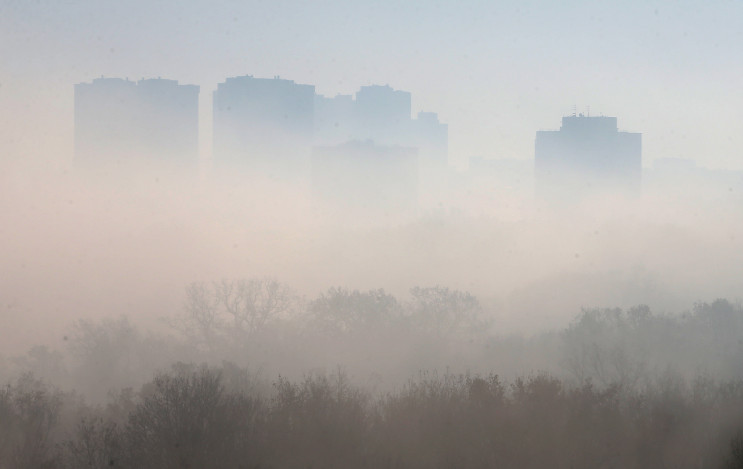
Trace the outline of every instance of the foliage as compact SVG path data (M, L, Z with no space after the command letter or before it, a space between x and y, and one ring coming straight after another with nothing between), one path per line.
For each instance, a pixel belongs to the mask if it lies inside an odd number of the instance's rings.
M222 467L234 467L234 463L241 460L253 441L254 434L251 430L250 423L255 421L257 405L251 398L237 394L225 394L219 371L203 368L181 365L175 367L173 373L159 375L143 389L141 401L130 415L125 433L129 466L141 468Z
M309 304L309 312L316 329L328 333L371 332L401 324L402 320L402 314L400 306L394 296L386 293L383 289L371 290L364 292L337 287L331 288Z
M717 300L711 303L697 303L691 311L679 316L653 314L649 307L642 305L627 309L584 309L563 333L564 364L577 382L591 381L604 386L619 384L628 390L646 384L652 377L661 375L669 367L689 378L702 371L728 379L743 378L743 367L740 360L743 355L743 308L724 300Z
M0 467L12 469L39 468L54 467L55 461L53 452L52 433L58 422L62 400L61 394L28 374L21 376L14 384L8 385L0 391Z
M451 290L447 287L435 286L433 287L415 287L410 290L413 300L410 308L416 324L425 330L432 332L436 337L440 338L445 336L466 334L472 335L484 329L486 323L482 314L482 309L476 298L468 292L464 292L457 290Z
M345 467L456 468L510 467L529 468L611 467L638 468L654 467L695 468L741 467L743 438L730 430L740 428L743 411L743 382L689 384L675 376L664 377L642 392L616 387L599 388L587 383L577 387L543 372L506 382L496 375L483 376L423 373L398 391L376 397L353 385L344 373L312 374L296 382L281 377L274 383L272 399L263 400L241 385L225 387L224 368L179 364L152 379L134 396L123 424L118 424L121 405L87 409L74 428L55 444L52 436L59 421L61 398L32 377L7 387L0 394L0 468L92 468L96 467L159 468L206 467L212 468L305 467L341 468Z

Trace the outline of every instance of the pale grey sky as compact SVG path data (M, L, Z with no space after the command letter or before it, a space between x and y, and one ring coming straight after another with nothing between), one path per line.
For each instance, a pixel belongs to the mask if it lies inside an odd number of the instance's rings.
M224 77L247 74L269 77L275 75L316 86L321 94L352 93L364 84L386 84L412 92L414 110L434 110L450 127L450 158L458 165L471 156L532 159L535 130L559 127L560 117L577 109L617 116L621 129L643 133L645 165L660 157L693 158L705 166L743 169L743 3L739 0L709 1L438 1L216 1L0 0L0 152L3 158L25 158L64 167L72 155L73 84L103 75L138 78L158 76L201 85L202 147L209 150L211 92Z

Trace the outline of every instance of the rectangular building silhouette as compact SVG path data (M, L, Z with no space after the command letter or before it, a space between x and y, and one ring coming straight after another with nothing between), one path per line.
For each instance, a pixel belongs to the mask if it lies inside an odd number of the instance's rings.
M185 167L195 167L198 162L198 99L199 87L195 85L180 85L176 80L156 79L143 79L137 82L126 79L101 77L89 83L79 83L74 86L75 160L77 165L95 168L110 168L115 166L160 163Z
M229 78L219 84L213 95L213 155L215 167L229 169L246 169L271 175L281 176L287 174L308 172L314 125L315 87L276 77L270 79L241 76Z
M559 131L540 131L536 132L535 151L535 184L538 197L545 200L578 200L588 197L610 194L627 195L638 195L641 188L641 133L618 132L616 117L579 115L562 117L562 125Z

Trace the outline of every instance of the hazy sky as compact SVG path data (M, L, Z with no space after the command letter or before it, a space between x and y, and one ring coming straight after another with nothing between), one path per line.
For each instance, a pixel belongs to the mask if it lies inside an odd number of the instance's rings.
M618 116L620 129L643 133L645 166L658 157L695 158L701 165L743 169L743 4L740 0L695 2L607 1L426 1L216 1L0 0L0 154L5 158L28 158L46 164L67 165L72 155L73 84L103 75L135 79L160 76L201 85L202 148L208 151L211 129L211 92L224 77L248 74L264 77L277 76L315 85L321 94L352 93L364 84L386 84L413 92L413 109L436 111L450 126L450 158L458 164L473 156L531 159L536 129L558 128L561 116L577 110Z

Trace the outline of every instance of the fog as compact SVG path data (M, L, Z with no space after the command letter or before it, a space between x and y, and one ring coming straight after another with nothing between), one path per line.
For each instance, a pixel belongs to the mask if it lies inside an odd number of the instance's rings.
M318 210L307 186L254 177L244 184L221 180L208 170L185 176L141 172L128 178L73 169L42 170L15 165L6 168L3 187L3 265L4 327L16 331L3 341L3 354L18 353L36 343L59 343L74 319L126 315L135 322L158 328L161 320L182 310L185 286L193 281L210 282L224 279L272 277L292 287L300 295L310 299L332 286L363 290L380 288L404 298L411 287L439 285L470 292L480 300L493 320L492 332L533 335L565 325L583 307L627 307L645 303L657 311L681 313L696 302L739 298L741 275L740 200L741 182L723 186L691 186L683 180L652 184L649 175L642 195L633 199L607 197L568 207L544 205L530 193L510 194L505 201L483 201L472 195L479 190L472 181L459 182L444 206L420 208L414 217L389 219L358 206L356 217L338 219Z
M182 175L145 167L124 176L76 168L43 170L15 165L4 172L2 254L3 335L1 373L4 383L5 429L12 437L2 456L20 467L32 467L40 460L57 468L115 463L132 467L161 467L157 461L183 461L229 467L236 460L260 464L341 466L396 457L404 466L443 465L451 459L468 466L481 460L535 467L551 462L592 464L602 460L637 468L657 465L717 467L734 457L739 428L742 314L740 303L740 185L689 185L689 176L670 181L647 169L640 196L612 193L570 204L541 200L531 191L512 191L503 203L484 203L472 174L451 171L446 203L394 218L360 206L354 217L337 217L320 207L309 186L248 174L244 185L205 167ZM35 393L34 414L23 411L28 393ZM518 450L527 440L538 452Z
M70 2L0 2L0 389L0 468L152 467L425 468L540 467L743 468L743 185L740 95L741 4L536 2L440 2L430 5L388 2L134 2L124 5L78 0Z

